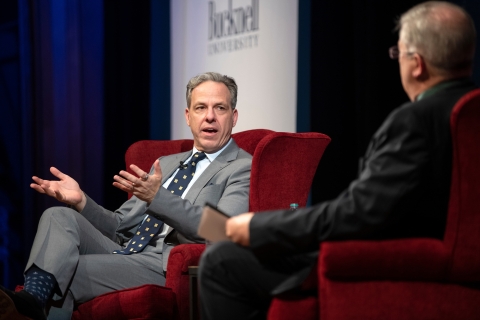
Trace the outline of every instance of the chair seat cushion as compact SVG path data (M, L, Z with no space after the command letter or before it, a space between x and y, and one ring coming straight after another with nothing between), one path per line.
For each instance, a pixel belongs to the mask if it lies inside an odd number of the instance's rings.
M325 275L328 279L347 280L370 280L445 281L450 261L448 249L441 240L425 238L410 238L408 239L397 239L378 241L359 240L345 241L331 241L323 242L320 247L320 255L319 272Z
M291 296L274 297L268 311L267 320L279 320L302 319L319 319L318 301L318 297L314 295L309 296L307 295L289 295Z
M111 319L119 320L128 319L174 319L177 313L175 293L169 288L156 285L143 285L141 286L115 291L101 295L89 301L78 306L72 317L73 320L87 319L95 320L100 319L104 320Z

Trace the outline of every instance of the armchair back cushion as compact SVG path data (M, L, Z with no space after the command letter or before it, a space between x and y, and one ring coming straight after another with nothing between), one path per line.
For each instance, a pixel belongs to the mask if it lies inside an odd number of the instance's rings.
M147 173L156 159L163 156L189 151L193 148L193 139L183 139L181 140L143 140L135 142L127 149L125 156L126 168L128 172L134 174L130 167L131 164L135 164ZM254 129L233 134L232 136L239 147L253 155L258 142L273 131L265 129ZM128 197L129 198L133 195L129 192Z
M444 240L445 244L451 251L451 262L447 280L459 282L470 282L475 281L480 282L480 88L468 93L459 100L453 110L450 121L452 134L453 154L453 166L448 217Z
M260 141L253 155L250 185L250 211L254 212L287 208L293 203L297 203L301 208L306 205L311 185L319 162L331 138L323 134L314 132L304 133L296 133L274 132Z

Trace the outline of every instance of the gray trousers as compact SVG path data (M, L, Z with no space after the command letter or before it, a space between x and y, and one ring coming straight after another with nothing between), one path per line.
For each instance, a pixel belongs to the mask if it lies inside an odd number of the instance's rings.
M162 254L148 252L148 245L145 252L129 255L112 254L112 250L121 249L121 246L105 236L99 231L85 218L75 210L64 207L53 207L45 211L41 217L36 235L25 271L34 264L38 267L54 275L60 291L55 294L53 298L55 307L50 308L49 319L70 319L75 303L83 303L107 292L147 284L165 285L165 279L162 267Z

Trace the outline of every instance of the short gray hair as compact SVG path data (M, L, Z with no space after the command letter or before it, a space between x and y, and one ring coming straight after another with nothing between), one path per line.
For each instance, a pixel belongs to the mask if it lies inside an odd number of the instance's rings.
M186 87L186 93L187 107L190 107L192 91L199 85L204 82L208 81L212 81L222 83L227 87L230 93L230 103L233 111L235 109L237 101L237 97L238 89L237 85L234 79L231 77L214 72L207 72L198 75L190 79Z
M467 70L472 68L475 47L476 33L474 24L468 13L460 7L451 3L440 1L428 1L415 6L403 14L400 18L397 24L397 28L400 32L399 38L407 47L409 51L414 51L418 53L430 64L435 68L448 73Z

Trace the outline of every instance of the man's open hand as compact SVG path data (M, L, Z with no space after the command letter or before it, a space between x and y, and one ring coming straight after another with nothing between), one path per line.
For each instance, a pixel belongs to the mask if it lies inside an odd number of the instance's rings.
M136 176L125 171L120 171L119 175L115 175L113 185L114 186L126 192L130 192L138 198L150 204L153 200L161 185L162 178L162 174L158 158L154 164L154 173L151 175L144 171L134 164L130 165L130 168L138 175Z
M86 197L75 180L69 176L63 173L55 167L51 167L50 172L59 179L59 181L47 180L42 179L36 176L31 177L35 183L31 183L30 187L40 193L48 195L66 204L74 206L79 211L81 211L85 205L86 201Z

